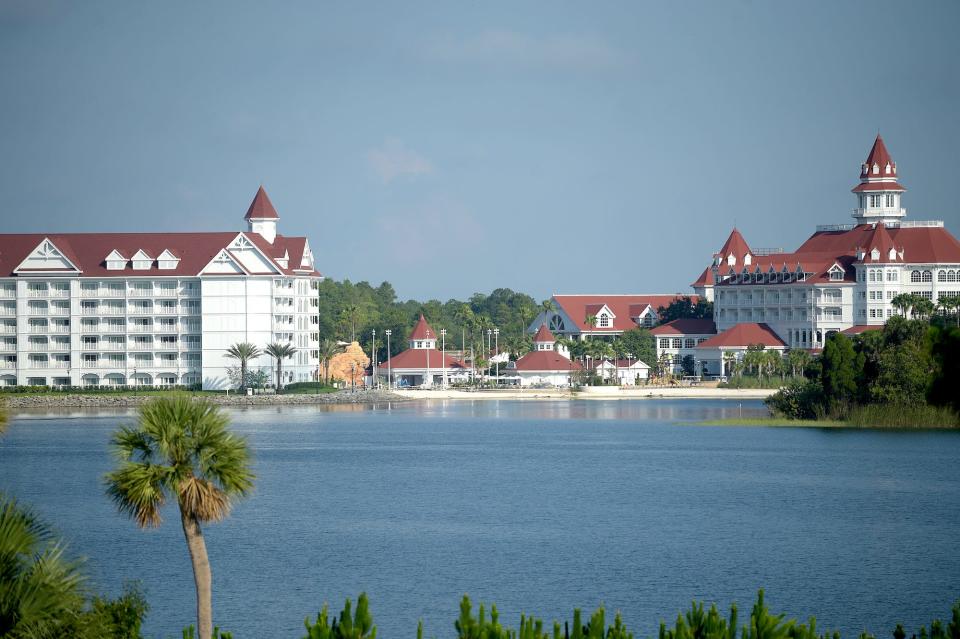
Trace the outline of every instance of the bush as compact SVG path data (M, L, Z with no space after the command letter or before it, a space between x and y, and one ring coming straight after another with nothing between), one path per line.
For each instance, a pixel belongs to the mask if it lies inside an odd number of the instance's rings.
M765 403L775 415L781 416L789 419L816 419L823 416L825 399L823 389L818 381L802 379L793 380L776 393L765 399Z
M317 393L332 392L336 390L333 386L327 385L320 382L297 382L288 384L283 389L282 393Z

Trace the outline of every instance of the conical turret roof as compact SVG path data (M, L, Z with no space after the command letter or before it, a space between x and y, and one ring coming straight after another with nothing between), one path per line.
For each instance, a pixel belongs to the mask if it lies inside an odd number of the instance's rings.
M253 219L278 219L280 218L261 184L246 214L244 219L248 220Z

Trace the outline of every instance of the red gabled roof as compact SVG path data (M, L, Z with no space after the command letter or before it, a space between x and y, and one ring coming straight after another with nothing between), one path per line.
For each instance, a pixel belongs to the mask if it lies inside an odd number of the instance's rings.
M780 348L788 346L766 323L738 323L729 329L699 344L696 348L730 348L734 347L745 348L751 345L761 344L769 348Z
M903 263L953 263L960 262L960 242L943 227L894 227L885 229L898 250L904 250ZM866 246L869 236L874 230L872 224L863 224L846 231L823 231L815 233L798 249L796 253L814 253L839 255L855 255L857 248Z
M261 184L244 218L245 220L256 219L278 219L280 218Z
M463 369L467 367L453 356L449 355L444 356L443 352L437 349L408 349L390 358L389 369L393 371L406 369L423 370L427 369L427 353L429 353L429 369L439 369L444 368ZM379 370L388 371L388 362L384 361L379 364Z
M708 266L701 274L691 285L692 288L701 287L713 284L712 272L711 274L712 269Z
M544 343L553 343L557 341L554 336L548 329L545 324L542 324L533 338L533 342L535 343L539 342Z
M723 246L715 255L723 258L724 263L726 263L727 257L732 254L736 260L735 264L740 265L743 261L745 254L752 254L752 252L739 230L734 227Z
M82 277L110 278L117 277L196 276L209 262L235 239L239 231L224 232L172 233L74 233L52 234L0 234L0 277L12 276L15 269L45 238L49 239L66 257L80 269ZM168 249L180 259L175 268L161 270L155 259L147 270L133 270L130 264L122 270L107 270L105 259L115 249L124 256L131 256L141 249L154 257ZM282 274L295 275L293 268L284 268L275 262L274 248L257 233L243 233L257 248L261 250ZM290 242L294 245L304 238L290 238L278 236L276 241L282 244ZM311 275L320 276L318 272L312 270ZM291 249L291 267L294 253Z
M863 247L866 253L863 259L864 262L879 263L885 263L896 262L898 257L894 243L884 224L880 221L875 227ZM872 259L871 252L875 249L879 251L879 258L876 260ZM893 250L895 257L890 259L890 251Z
M874 177L892 177L896 180L896 165L889 153L879 132L865 162L862 166L861 174L861 178ZM874 173L873 168L874 164L879 165L879 173ZM890 165L890 172L885 171L888 164Z
M516 361L516 370L523 372L529 372L572 371L576 371L581 370L581 366L578 361L573 361L567 358L555 351L531 351Z
M422 312L419 319L407 340L435 340L437 337L432 328L426 320Z
M669 305L672 301L689 296L694 303L699 299L696 295L685 296L680 294L658 295L621 295L554 295L553 299L558 307L574 323L577 330L587 332L624 331L636 328L637 324L631 318L639 316L633 312L641 312L649 305L655 310ZM587 307L599 309L605 304L615 316L610 327L589 327L584 320L589 313Z
M716 327L713 320L705 319L691 319L683 318L668 322L654 328L650 332L654 335L711 335L716 334Z

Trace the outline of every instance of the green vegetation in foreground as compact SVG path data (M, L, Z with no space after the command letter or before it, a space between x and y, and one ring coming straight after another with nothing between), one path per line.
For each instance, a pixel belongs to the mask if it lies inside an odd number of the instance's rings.
M849 422L835 420L819 420L793 419L781 417L768 417L764 418L727 418L697 422L693 425L712 426L746 426L769 427L800 427L823 428L836 428L853 427Z
M140 408L136 425L122 427L114 435L111 441L119 466L105 477L107 492L119 511L133 519L142 528L160 526L160 509L168 501L176 501L193 569L197 600L197 626L199 639L211 639L213 626L212 615L212 576L201 525L222 520L228 516L234 502L244 497L252 490L254 476L250 467L250 452L245 439L231 432L227 415L211 402L180 395L152 400Z
M283 390L283 394L317 394L338 392L338 389L332 386L324 384L321 382L297 382L286 385Z

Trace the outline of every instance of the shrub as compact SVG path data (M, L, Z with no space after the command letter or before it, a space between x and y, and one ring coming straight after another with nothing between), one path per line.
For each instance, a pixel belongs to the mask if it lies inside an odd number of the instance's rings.
M861 427L926 428L960 428L960 415L949 407L940 407L924 405L872 404L863 406L857 406L850 409L847 419L851 425Z

